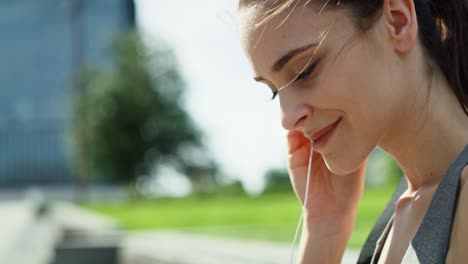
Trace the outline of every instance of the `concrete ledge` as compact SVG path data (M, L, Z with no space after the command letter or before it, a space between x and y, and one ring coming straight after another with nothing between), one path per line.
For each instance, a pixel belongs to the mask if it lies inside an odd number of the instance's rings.
M99 232L103 230L116 229L118 226L117 222L110 218L109 217L101 216L80 208L72 204L64 202L54 202L53 207L51 213L51 217L55 224L59 226L63 229L70 230L92 232Z
M49 264L52 257L53 248L58 237L58 231L50 222L45 215L38 214L39 210L42 214L42 203L38 203L27 200L10 202L0 204L0 232L2 235L0 241L0 263L31 264Z
M84 210L71 204L63 203L55 203L52 212L52 216L54 223L61 229L61 238L54 251L55 255L54 260L51 264L114 264L118 263L118 258L120 249L121 233L116 227L116 222L108 218Z
M97 245L97 244L90 245L85 243L80 245L76 243L72 245L58 245L55 249L55 256L54 260L51 264L84 264L82 263L91 264L114 264L118 262L119 247L113 244L106 245L104 244Z

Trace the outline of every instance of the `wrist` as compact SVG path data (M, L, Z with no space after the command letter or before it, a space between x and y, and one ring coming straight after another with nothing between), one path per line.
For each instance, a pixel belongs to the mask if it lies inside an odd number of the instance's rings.
M323 216L317 217L310 216L306 211L304 217L304 230L312 232L316 234L321 234L325 236L341 236L345 233L352 232L355 222L356 214L355 212L347 214L342 213L338 215Z
M305 226L302 233L299 252L299 256L297 264L318 263L339 264L346 249L351 232L347 230L336 230L332 233L326 232L322 230L314 228L310 229Z

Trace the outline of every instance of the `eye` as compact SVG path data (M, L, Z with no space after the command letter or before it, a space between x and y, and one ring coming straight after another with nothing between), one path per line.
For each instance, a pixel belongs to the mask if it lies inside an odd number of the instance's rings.
M318 62L316 62L312 64L305 69L298 75L294 81L303 80L307 79L314 71L316 67Z

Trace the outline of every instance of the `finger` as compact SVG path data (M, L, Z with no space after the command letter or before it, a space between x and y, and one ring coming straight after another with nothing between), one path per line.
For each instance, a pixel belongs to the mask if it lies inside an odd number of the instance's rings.
M322 155L318 152L314 150L313 154L312 161L316 161L317 160L322 159Z
M309 161L310 151L310 144L307 144L307 142L305 142L301 145L297 147L295 151L289 154L289 160L288 160L290 169L291 168L296 168L302 166L307 166Z
M288 150L289 154L291 154L295 152L299 149L305 145L309 145L310 148L310 143L308 139L305 137L304 137L303 133L302 133L298 131L289 131L287 135L288 145Z

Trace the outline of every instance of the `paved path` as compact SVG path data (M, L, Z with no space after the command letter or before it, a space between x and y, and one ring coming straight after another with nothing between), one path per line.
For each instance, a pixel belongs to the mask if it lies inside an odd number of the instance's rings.
M267 242L250 241L222 238L178 232L167 231L165 232L135 232L127 233L121 244L121 264L259 264L288 264L290 260L290 245ZM102 218L68 204L55 203L50 216L37 218L34 213L34 205L28 202L0 202L0 263L29 264L49 264L52 257L54 244L58 241L60 230L70 228L77 230L83 235L87 230L91 234L98 234L102 230L107 230L114 225L112 220ZM347 251L342 263L356 263L358 253L354 251Z
M286 264L290 262L290 246L283 244L264 242L259 242L220 238L167 231L168 232L155 232L151 233L145 232L129 234L123 245L123 260L122 264L148 264L152 263L169 264L269 264ZM347 251L342 262L346 264L356 263L358 256L358 252L354 251Z

